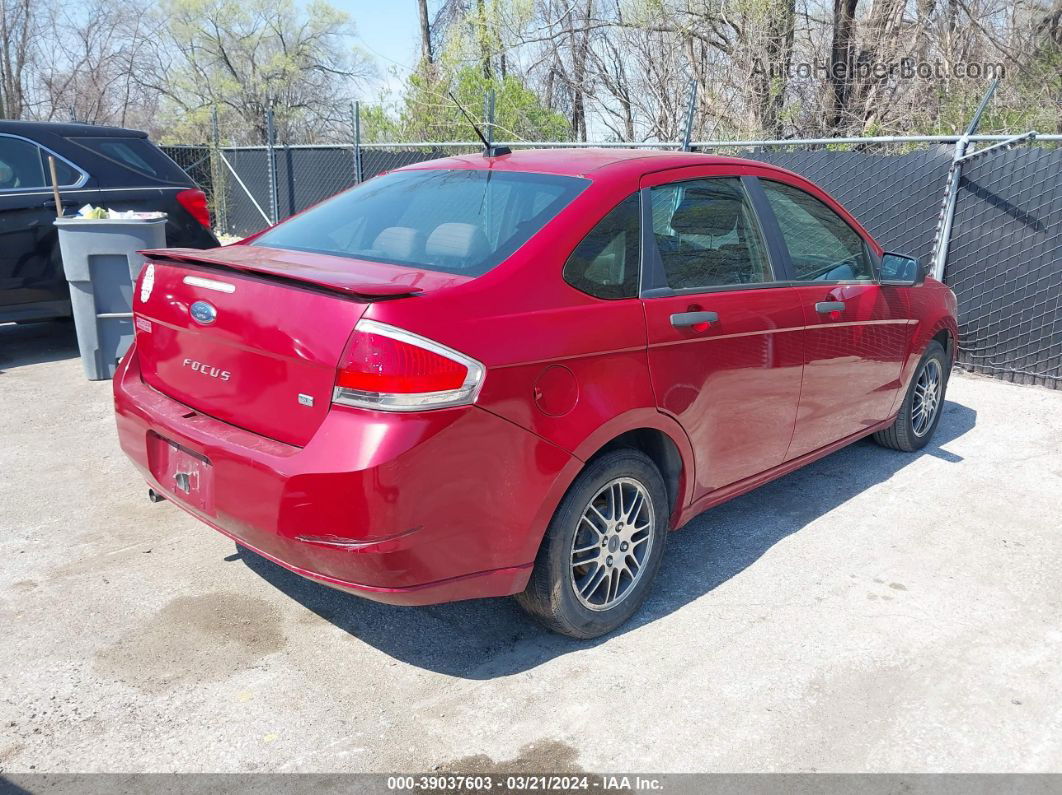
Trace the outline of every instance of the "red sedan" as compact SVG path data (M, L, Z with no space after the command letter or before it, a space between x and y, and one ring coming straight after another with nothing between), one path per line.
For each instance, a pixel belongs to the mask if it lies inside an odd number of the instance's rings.
M152 490L248 548L306 577L374 600L409 605L515 594L527 611L556 631L583 638L609 632L638 609L661 562L667 534L703 511L868 435L897 450L916 451L934 434L956 349L956 297L911 258L885 253L860 224L822 190L798 175L753 161L679 153L563 150L449 158L405 167L345 192L242 243L210 251L153 250L135 288L136 340L113 381L120 441Z

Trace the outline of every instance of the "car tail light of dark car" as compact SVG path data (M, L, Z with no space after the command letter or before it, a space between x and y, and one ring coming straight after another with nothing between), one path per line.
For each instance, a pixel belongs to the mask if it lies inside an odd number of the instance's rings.
M203 226L209 230L211 227L211 220L206 195L201 189L188 189L178 192L176 196L177 200L185 210Z
M348 343L336 377L333 402L342 405L389 411L417 411L469 404L475 401L483 382L485 368L480 362L433 341L399 328L362 318L357 324Z

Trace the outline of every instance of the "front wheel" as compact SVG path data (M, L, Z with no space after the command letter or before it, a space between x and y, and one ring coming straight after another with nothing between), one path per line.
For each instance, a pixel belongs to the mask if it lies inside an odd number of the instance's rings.
M669 509L663 480L653 462L640 451L626 449L609 452L591 462L573 483L550 522L526 590L516 597L519 604L536 619L554 631L577 638L593 638L613 630L628 619L642 604L662 559L668 527Z
M883 446L903 451L912 452L920 449L928 443L935 430L941 416L949 372L949 363L947 355L940 343L935 340L930 342L916 370L906 395L893 425L874 434L874 440Z

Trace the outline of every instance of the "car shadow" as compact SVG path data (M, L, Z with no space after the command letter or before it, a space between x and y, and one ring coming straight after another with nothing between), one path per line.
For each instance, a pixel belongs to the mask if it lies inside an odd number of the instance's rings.
M74 324L67 320L19 324L0 324L0 374L17 367L76 358L79 354Z
M916 455L884 449L869 440L860 441L786 476L704 513L669 538L665 559L649 597L635 616L615 633L589 641L579 641L549 633L523 614L512 599L483 599L419 608L402 608L375 603L311 582L249 551L241 549L225 560L240 560L270 584L349 635L411 665L456 677L481 680L521 673L561 655L606 642L614 635L628 632L671 613L741 573L779 542L868 488L889 478L896 472L926 454L954 464L962 458L941 448L975 427L976 411L948 400L932 442ZM702 562L700 566L678 565L690 560Z

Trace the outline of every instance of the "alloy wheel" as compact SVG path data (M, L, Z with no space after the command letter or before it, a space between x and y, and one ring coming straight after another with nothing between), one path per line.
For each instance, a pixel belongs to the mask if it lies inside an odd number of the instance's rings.
M616 478L603 486L590 501L581 516L573 539L570 570L572 587L580 603L590 610L599 611L611 609L626 598L640 580L651 551L655 532L655 518L652 502L644 485L632 478Z
M918 437L923 437L932 426L940 406L943 387L943 374L941 366L938 360L930 357L926 362L919 375L914 392L911 415L913 432Z

